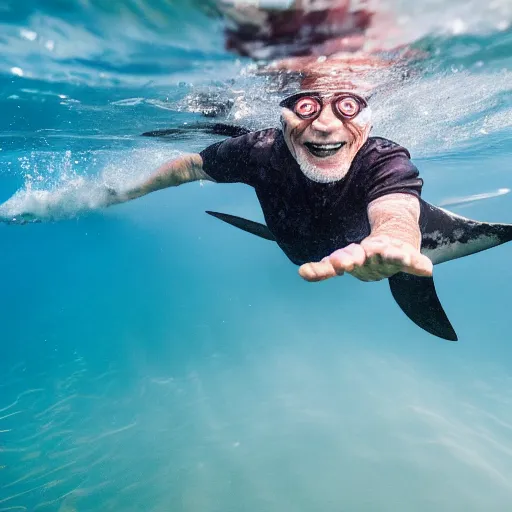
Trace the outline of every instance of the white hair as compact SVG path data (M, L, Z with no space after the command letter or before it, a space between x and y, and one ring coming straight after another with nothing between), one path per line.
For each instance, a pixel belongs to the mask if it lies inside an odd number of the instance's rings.
M332 183L340 180L344 178L350 169L351 162L343 163L336 167L335 171L330 171L328 172L306 160L302 154L298 153L296 159L302 173L311 180L317 183Z

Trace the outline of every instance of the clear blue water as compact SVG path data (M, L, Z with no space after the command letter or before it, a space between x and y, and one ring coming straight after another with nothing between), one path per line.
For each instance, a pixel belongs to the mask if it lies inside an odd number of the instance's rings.
M367 284L346 277L315 285L305 283L275 246L228 228L203 213L209 209L262 218L253 190L240 185L189 184L106 210L97 209L98 182L124 183L143 176L164 160L185 151L197 151L217 138L204 135L166 142L139 137L140 132L202 119L186 100L197 91L216 90L221 96L240 98L229 120L255 127L266 126L278 119L270 97L262 96L262 79L245 72L250 64L223 51L222 25L205 14L205 3L126 2L31 2L0 3L0 202L19 191L14 204L58 220L26 225L0 225L1 312L0 343L0 511L286 511L508 511L512 497L512 363L510 305L512 298L512 246L504 246L435 268L438 292L461 341L455 344L431 337L411 323L393 303L386 282ZM374 98L375 132L408 146L425 180L424 198L468 217L512 223L511 195L512 105L512 7L505 1L482 7L479 2L453 2L448 7L432 0L409 6L396 3L398 13L411 16L409 38L414 47L431 52L409 81L394 84ZM486 198L467 202L476 193Z

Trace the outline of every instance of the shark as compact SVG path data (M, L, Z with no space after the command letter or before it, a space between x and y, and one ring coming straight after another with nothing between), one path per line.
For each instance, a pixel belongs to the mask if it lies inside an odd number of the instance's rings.
M434 265L465 257L503 244L512 240L512 224L482 222L463 217L420 199L420 215L419 224L422 236L421 252L432 260ZM430 334L449 341L457 341L458 337L438 298L433 277L421 277L401 272L387 278L392 296L405 315L417 325ZM141 135L156 137L172 138L183 136L187 133L201 131L211 134L235 137L250 132L248 128L222 123L199 123L170 129L147 132ZM270 229L264 224L230 214L210 211L206 213L230 225L263 239L273 242L278 242Z
M420 199L420 216L419 223L422 236L421 252L432 260L432 264L436 265L484 251L512 240L512 224L479 222L458 215ZM398 305L410 320L430 334L449 341L457 341L458 337L438 298L433 277L422 277L400 272L388 278L391 294ZM205 211L210 215L237 228L266 240L276 242L275 237L265 224L229 214L211 211Z

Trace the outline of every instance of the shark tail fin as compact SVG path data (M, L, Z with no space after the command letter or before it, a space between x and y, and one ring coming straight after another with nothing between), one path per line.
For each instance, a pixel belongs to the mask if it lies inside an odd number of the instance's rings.
M509 242L512 241L512 224L499 224L503 234L502 236L503 238L503 243Z
M264 239L272 241L276 241L275 237L266 225L239 217L233 215L209 211L206 211L206 213L242 230Z
M434 281L432 277L421 277L403 273L398 273L388 279L389 281L391 292L395 300L404 313L417 325L426 331L435 336L451 341L457 341L458 337L449 320L440 302L435 289Z

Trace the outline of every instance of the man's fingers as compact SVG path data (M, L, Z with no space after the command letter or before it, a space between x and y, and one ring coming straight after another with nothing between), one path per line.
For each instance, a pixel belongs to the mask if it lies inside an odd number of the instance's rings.
M381 254L382 259L385 264L390 265L394 265L402 267L407 267L411 266L413 257L410 252L402 248L390 245L383 250Z
M366 266L373 267L380 267L383 275L391 275L396 272L401 271L420 276L431 276L433 269L432 263L429 258L421 254L419 250L409 245L398 240L387 237L381 236L364 240L361 244L365 251L367 256L367 261Z
M433 272L433 265L431 260L426 256L420 253L419 253L413 257L410 265L403 268L402 271L410 274L424 277L428 277L432 276Z
M362 281L375 281L390 277L398 272L404 272L414 275L427 277L432 276L433 265L430 259L408 244L387 239L381 237L376 240L363 241L361 245L353 244L334 252L329 256L324 258L319 262L308 263L300 267L299 274L306 280L312 282L321 281L339 275L349 273Z
M299 268L299 273L302 278L308 281L313 282L321 281L336 276L337 274L330 262L328 258L324 258L322 261L318 262L307 263L303 265Z
M409 251L405 250L404 249L403 245L399 245L395 242L391 240L383 240L384 237L379 237L375 240L364 240L361 245L365 252L368 260L374 261L377 263L390 263L403 264L406 257ZM405 264L410 265L410 259Z
M329 261L337 275L341 275L345 272L352 272L355 267L361 266L365 263L366 257L364 249L359 244L351 244L345 248L336 251L329 256Z
M402 248L392 246L385 251L384 256L387 261L402 265L403 266L407 266L411 265L415 253L412 253L407 250L404 251Z

